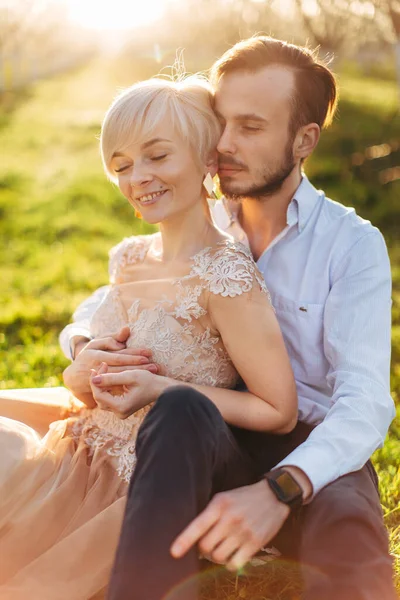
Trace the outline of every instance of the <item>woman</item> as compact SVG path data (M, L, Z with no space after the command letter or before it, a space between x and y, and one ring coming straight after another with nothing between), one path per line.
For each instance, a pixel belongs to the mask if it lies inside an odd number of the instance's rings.
M3 418L1 441L4 456L1 475L0 526L0 595L1 599L74 600L100 597L107 583L120 530L128 482L135 465L135 441L139 426L166 381L176 380L197 386L215 386L214 401L227 423L248 429L285 433L294 426L298 414L294 378L265 285L247 249L220 232L211 221L204 185L216 171L216 147L221 128L212 110L210 90L202 80L190 78L176 83L155 79L132 86L117 98L105 115L101 136L102 161L109 178L117 182L122 193L147 222L160 224L159 234L126 238L110 252L110 290L91 320L91 336L99 339L128 325L130 332L127 347L150 349L162 375L143 370L123 373L120 387L100 385L106 367L92 377L93 397L87 401L89 408L75 416L52 424L43 441L29 427ZM233 388L241 375L250 391L224 393L223 388Z

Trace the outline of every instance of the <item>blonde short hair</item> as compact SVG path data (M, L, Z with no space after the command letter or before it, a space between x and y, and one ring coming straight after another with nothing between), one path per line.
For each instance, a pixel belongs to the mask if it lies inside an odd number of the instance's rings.
M212 88L206 79L192 75L178 81L171 81L166 79L154 78L137 83L126 89L117 96L109 108L103 120L100 139L101 155L105 171L112 181L117 180L111 168L111 162L114 152L122 151L132 143L140 142L144 137L150 136L157 126L165 120L171 123L182 140L187 141L193 152L195 158L198 157L200 163L205 163L211 153L216 147L221 134L221 127L212 107L213 99Z

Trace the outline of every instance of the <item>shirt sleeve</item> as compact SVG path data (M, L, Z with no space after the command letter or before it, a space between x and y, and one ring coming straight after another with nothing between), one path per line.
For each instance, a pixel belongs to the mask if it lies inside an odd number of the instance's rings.
M99 288L79 305L73 314L72 319L72 323L68 324L61 332L59 336L59 341L62 351L67 358L72 360L71 349L71 342L74 337L85 337L91 340L90 327L91 320L95 312L102 302L110 288L110 285L106 285ZM125 264L124 257L129 248L137 245L136 240L143 238L145 236L133 236L129 238L125 238L115 246L110 249L109 254L109 263L108 267L110 284L114 283L121 267Z
M332 390L331 406L325 418L311 433L307 440L282 461L277 466L293 465L303 470L308 476L313 486L313 497L324 487L341 476L360 469L378 447L382 446L389 426L395 414L394 403L390 393L391 305L391 277L390 264L384 239L378 230L374 229L356 242L332 273L332 287L326 303L324 317L324 352L330 366L327 378Z
M59 336L59 341L62 351L67 358L72 360L71 351L71 341L74 337L81 336L91 339L90 326L91 318L104 299L109 289L109 286L102 286L95 291L91 296L83 301L76 309L72 317L72 322L63 329Z

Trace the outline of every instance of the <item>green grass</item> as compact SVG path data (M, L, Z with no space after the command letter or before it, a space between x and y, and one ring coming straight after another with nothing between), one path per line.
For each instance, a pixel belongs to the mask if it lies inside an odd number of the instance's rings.
M93 290L107 282L107 255L109 248L124 236L151 230L143 223L135 219L130 208L113 185L106 181L100 162L97 139L103 114L115 93L116 88L157 72L159 67L149 60L146 73L125 62L107 63L103 61L39 84L19 95L0 99L0 145L3 154L0 166L0 263L2 278L0 297L0 388L58 385L62 383L62 370L67 364L58 346L57 335L70 318L73 308ZM400 139L400 124L397 109L398 94L394 82L363 78L353 74L340 76L342 91L339 115L330 131L322 137L318 151L307 166L307 172L316 185L325 189L330 196L356 208L360 214L381 228L388 242L392 259L394 284L392 390L400 412L400 256L399 234L400 212L400 180L384 184L381 174L400 164L399 150L395 142ZM206 580L204 596L207 600L239 598L288 600L298 597L299 586L296 568L289 569L276 561L239 579L221 573ZM396 558L397 581L400 588L400 413L383 447L374 454L374 463L379 473L383 508L391 540L391 549ZM392 153L372 161L368 147L383 144L392 144ZM266 580L269 584L269 593L265 592Z

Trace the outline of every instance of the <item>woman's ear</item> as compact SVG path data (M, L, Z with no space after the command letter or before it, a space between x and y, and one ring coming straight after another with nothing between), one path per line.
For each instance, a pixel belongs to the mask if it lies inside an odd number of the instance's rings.
M205 167L205 176L209 172L213 178L217 173L218 169L218 155L216 150L215 150L210 153L207 161Z

